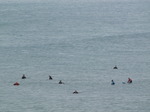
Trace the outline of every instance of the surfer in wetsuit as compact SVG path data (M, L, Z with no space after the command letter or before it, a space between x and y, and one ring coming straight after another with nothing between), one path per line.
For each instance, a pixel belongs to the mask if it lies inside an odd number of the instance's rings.
M74 94L78 94L78 91L75 90L73 93Z
M118 67L116 66L112 69L118 69Z
M59 84L64 84L60 79Z
M49 74L49 80L52 80L52 78Z
M132 83L132 79L130 78L129 77L127 83Z
M115 85L115 83L112 79L111 81L111 85Z
M25 73L24 75L23 73L22 79L26 79Z

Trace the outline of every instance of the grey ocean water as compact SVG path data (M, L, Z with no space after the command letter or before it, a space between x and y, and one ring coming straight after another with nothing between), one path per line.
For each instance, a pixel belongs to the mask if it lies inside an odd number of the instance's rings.
M81 1L79 0L75 1L54 0L56 1L38 2L4 2L0 4L0 112L81 112L149 112L150 108L150 6L150 1L128 0L121 1L117 0L109 1ZM127 81L128 77L133 79L133 84L121 84ZM21 80L22 74L26 74L27 79ZM116 83L114 86L110 85L112 78ZM14 82L19 82L21 86L13 86ZM65 84L60 86L58 83L61 79ZM79 91L79 94L71 94L75 90ZM115 65L119 66L117 70L112 69ZM53 80L48 80L49 75L53 76Z

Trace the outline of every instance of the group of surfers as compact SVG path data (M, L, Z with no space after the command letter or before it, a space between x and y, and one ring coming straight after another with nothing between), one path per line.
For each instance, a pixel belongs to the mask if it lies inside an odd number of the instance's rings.
M130 78L129 77L127 83L130 84L132 83L132 79ZM111 85L115 85L115 84L114 80L111 80ZM26 79L25 73L24 75L23 73L22 79ZM65 83L60 80L58 84L63 84ZM78 94L79 92L75 90L73 93L74 94ZM49 80L53 80L53 79L49 74ZM13 84L15 85L21 85L17 82L15 83ZM115 69L117 69L116 65L114 68ZM125 82L122 83L125 84Z
M74 94L78 94L79 93L76 89L73 93ZM13 84L16 86L21 85L17 82ZM25 73L24 75L23 73L22 79L26 79ZM63 84L65 83L60 80L58 84ZM53 80L53 79L49 74L49 80Z
M130 78L129 77L127 83L130 84L132 83L132 79ZM115 84L114 80L111 80L111 85L115 85ZM112 68L114 69L118 69L118 67L116 65ZM121 82L124 84L125 84L125 82Z
M23 73L22 79L26 79L25 73L24 75ZM60 80L58 84L63 84L65 83ZM49 80L53 80L53 79L49 74Z
M130 84L132 83L132 79L130 78L129 77L127 83ZM111 85L115 85L115 84L114 80L111 80ZM125 84L125 82L121 82L124 84Z

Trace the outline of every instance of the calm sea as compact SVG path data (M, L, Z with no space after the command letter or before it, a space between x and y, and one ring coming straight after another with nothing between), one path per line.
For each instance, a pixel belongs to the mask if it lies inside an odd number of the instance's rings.
M0 5L0 111L3 112L149 112L150 108L150 37L150 2L145 0L123 0L93 1L75 0L71 1L67 0L60 0L50 1L44 2L40 1L26 2L1 2ZM132 84L126 84L128 77L134 80ZM66 84L59 85L58 83L60 79ZM20 79L24 73L28 79ZM12 86L16 82L20 82L20 86ZM73 94L71 93L76 90L80 93L78 94ZM115 80L115 85L111 85L111 80ZM53 76L53 80L48 79L49 75ZM118 67L118 69L113 69L114 65Z

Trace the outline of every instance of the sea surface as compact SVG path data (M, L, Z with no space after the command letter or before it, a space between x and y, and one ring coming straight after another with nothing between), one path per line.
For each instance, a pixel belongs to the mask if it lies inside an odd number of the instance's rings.
M0 112L149 112L150 110L150 0L95 0L97 1L90 0L86 1L82 0L50 0L44 1L6 1L0 1L0 83ZM131 85L126 83L129 77L134 81ZM20 79L24 73L28 79ZM14 82L19 82L20 86L14 86ZM61 85L58 83L61 79L65 83ZM80 94L72 94L76 89ZM48 80L50 74L54 80ZM115 85L111 85L111 80L114 80ZM118 67L118 69L113 69L114 65Z

